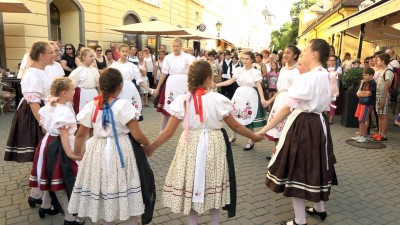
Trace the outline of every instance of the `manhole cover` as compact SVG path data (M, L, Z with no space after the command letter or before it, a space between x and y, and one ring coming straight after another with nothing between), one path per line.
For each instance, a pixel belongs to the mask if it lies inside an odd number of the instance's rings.
M384 143L370 141L366 143L360 143L351 139L349 139L344 142L354 147L369 149L383 149L387 147Z

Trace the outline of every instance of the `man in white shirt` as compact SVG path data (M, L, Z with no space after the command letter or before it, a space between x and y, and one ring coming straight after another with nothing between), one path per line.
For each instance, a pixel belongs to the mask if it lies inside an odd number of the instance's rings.
M396 60L395 55L395 53L393 49L388 49L384 52L390 56L390 62L389 64L394 68L400 68L400 64L398 60Z

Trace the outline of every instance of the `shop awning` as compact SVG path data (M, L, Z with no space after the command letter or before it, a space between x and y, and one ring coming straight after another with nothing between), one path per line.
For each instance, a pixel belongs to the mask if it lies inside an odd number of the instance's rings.
M398 13L400 10L400 0L383 0L378 2L363 10L353 14L334 24L329 28L327 30L328 33L333 34L343 31L347 30L365 23L366 24L373 21L384 17L388 15Z

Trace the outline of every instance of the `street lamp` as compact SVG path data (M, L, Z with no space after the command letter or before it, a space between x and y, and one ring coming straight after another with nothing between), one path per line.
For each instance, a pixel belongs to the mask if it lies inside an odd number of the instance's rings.
M219 37L220 37L220 33L222 25L222 24L219 20L216 24L216 26L218 33L218 42L217 47L221 45L221 41Z

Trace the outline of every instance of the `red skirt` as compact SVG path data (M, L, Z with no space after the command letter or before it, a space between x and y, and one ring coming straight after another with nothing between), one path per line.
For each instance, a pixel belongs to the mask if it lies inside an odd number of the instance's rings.
M73 106L76 116L79 112L80 98L80 90L82 90L78 87L75 88L75 93L73 99Z
M166 84L162 87L161 92L160 94L159 92L160 98L159 96L159 101L157 107L157 112L161 112L164 115L169 117L171 116L165 109L164 111L164 107L163 107L165 103L165 94ZM166 79L164 82L166 83Z
M60 156L55 159L50 159L56 161L55 167L54 167L52 179L48 181L47 160L48 162L47 156L48 152L54 150L48 148L50 143L58 137L49 135L44 147L43 156L43 162L41 166L40 186L38 180L38 173L37 169L40 152L40 147L42 144L43 138L37 148L35 152L34 160L31 172L29 183L29 187L38 187L42 190L57 191L66 189L65 188L62 175L61 164L61 160ZM76 162L70 159L71 166L76 177L78 166Z

